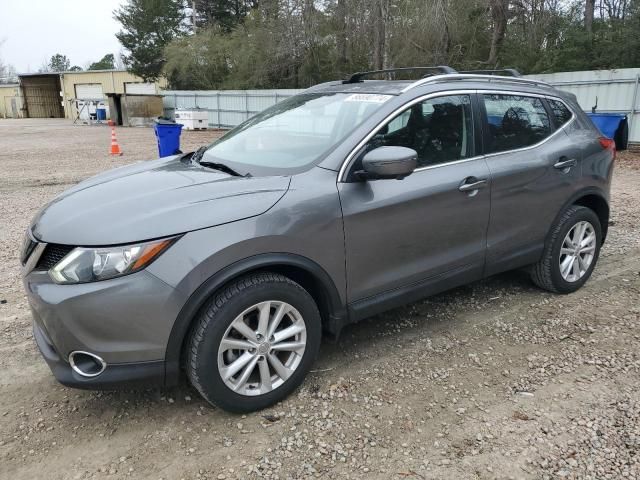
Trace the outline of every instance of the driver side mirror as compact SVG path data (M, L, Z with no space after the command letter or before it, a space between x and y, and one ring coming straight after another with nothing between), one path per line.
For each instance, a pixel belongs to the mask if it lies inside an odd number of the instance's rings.
M417 166L417 152L410 148L395 146L381 146L365 154L362 160L362 170L355 172L356 178L363 180L394 179L400 180L413 173Z

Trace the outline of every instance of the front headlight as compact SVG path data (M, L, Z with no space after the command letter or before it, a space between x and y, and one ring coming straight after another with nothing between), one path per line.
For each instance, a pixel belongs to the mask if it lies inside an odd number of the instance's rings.
M54 282L60 284L83 283L104 280L129 274L145 268L173 243L177 238L173 238L122 246L95 248L76 248L69 253L49 271L49 275Z

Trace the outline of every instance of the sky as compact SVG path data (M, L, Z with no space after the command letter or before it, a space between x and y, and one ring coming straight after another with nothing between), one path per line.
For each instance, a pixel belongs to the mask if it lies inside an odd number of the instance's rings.
M67 55L73 65L77 65L85 69L89 64L98 60L108 53L118 54L122 48L115 36L120 24L113 19L112 11L126 0L0 0L0 44L0 57L4 63L13 65L19 73L35 72L56 53Z

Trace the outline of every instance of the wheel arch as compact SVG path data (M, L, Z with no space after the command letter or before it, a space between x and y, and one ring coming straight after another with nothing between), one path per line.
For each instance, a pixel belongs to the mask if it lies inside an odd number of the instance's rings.
M587 188L578 191L568 199L558 212L552 223L550 224L549 231L545 240L545 245L549 240L549 235L553 227L567 208L573 205L583 206L591 209L595 212L599 219L601 224L602 238L603 244L607 234L610 211L606 193L597 188Z
M596 191L588 191L574 200L571 205L578 205L586 207L594 211L600 220L602 236L602 243L604 244L608 231L610 211L608 202L603 195Z
M300 255L281 253L271 253L252 256L234 263L213 275L200 285L189 298L178 315L170 333L165 355L165 386L176 385L180 377L180 368L184 344L195 318L209 297L223 286L245 274L258 271L268 271L281 274L300 284L316 301L322 317L323 329L336 336L346 321L346 309L337 289L329 274L319 265L313 261Z

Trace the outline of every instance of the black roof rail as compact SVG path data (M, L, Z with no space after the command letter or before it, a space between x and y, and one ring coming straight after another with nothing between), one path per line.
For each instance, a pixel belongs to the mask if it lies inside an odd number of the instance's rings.
M463 74L472 74L493 75L497 75L517 77L522 77L522 74L518 70L510 68L505 69L499 69L477 70L468 70L457 72Z
M343 84L358 83L363 81L363 78L369 76L377 74L401 72L414 71L428 71L427 75L438 74L454 74L459 72L448 66L428 66L426 67L406 67L387 69L359 72L352 74L347 80L343 80Z

